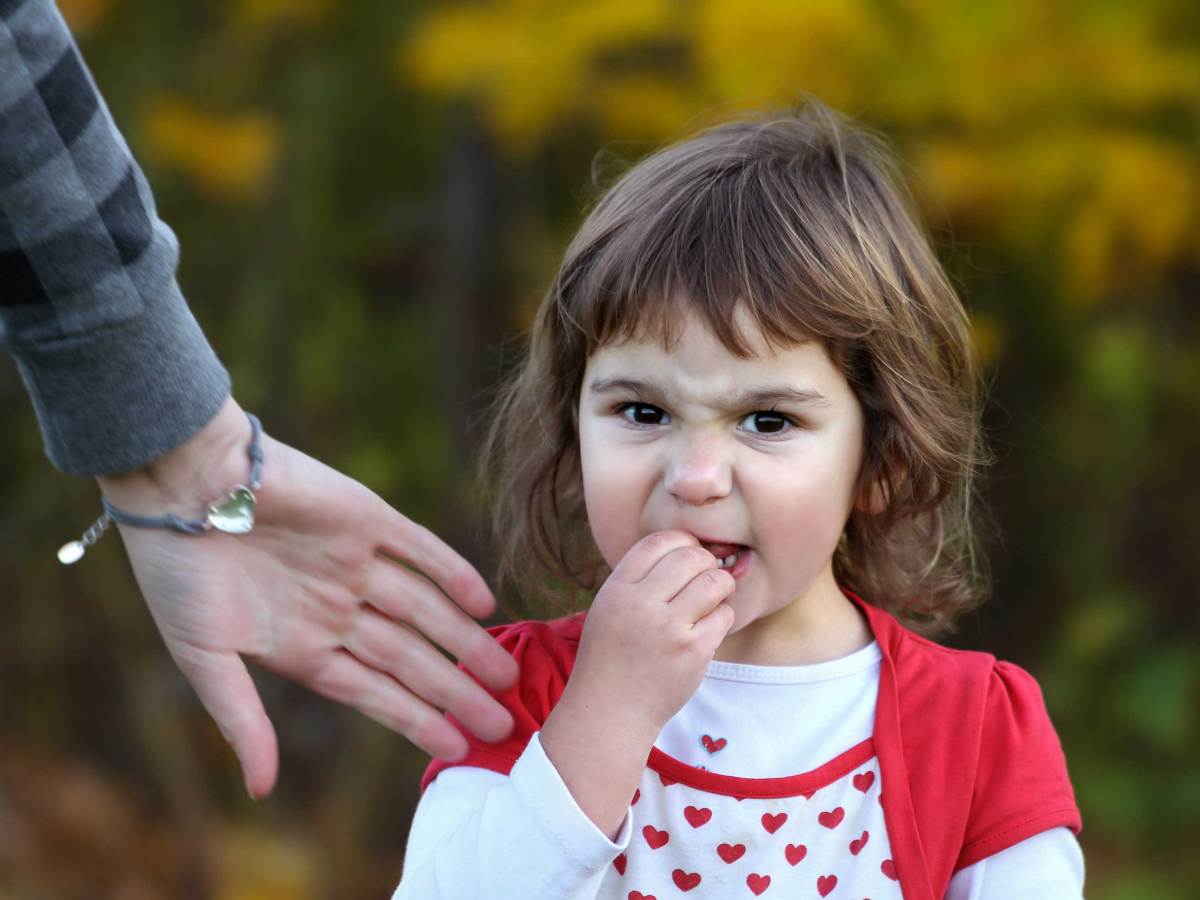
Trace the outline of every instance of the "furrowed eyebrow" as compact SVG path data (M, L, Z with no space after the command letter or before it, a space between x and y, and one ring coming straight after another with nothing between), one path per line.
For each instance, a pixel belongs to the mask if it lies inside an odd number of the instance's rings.
M781 402L816 407L829 408L833 405L823 394L814 390L803 390L780 384L769 384L733 392L717 407L730 411L767 406ZM617 392L627 392L641 395L654 402L668 402L669 393L652 382L617 376L619 377L596 379L591 383L590 390L597 394Z

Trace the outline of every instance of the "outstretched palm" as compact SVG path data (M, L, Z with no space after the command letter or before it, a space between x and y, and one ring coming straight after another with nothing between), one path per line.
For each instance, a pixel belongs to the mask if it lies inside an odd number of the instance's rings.
M444 647L491 688L502 691L516 679L516 664L473 619L494 612L493 596L472 566L428 530L400 515L369 489L291 447L263 435L265 461L254 530L241 536L211 532L201 536L120 526L135 575L169 651L232 746L241 763L248 790L257 798L269 793L277 777L278 753L274 731L241 656L355 709L403 735L436 757L459 758L466 750L465 738L440 715L446 709L483 740L499 740L511 730L511 717L488 693L446 659L429 641Z

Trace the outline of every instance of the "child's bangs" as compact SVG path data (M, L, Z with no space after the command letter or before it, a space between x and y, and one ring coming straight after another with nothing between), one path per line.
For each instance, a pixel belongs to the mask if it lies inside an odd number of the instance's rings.
M853 301L851 284L862 284L861 277L846 276L855 256L836 236L850 237L839 227L827 198L809 196L807 204L797 197L796 177L762 161L697 174L693 184L652 184L639 196L631 215L610 228L579 256L584 268L571 301L572 315L586 334L588 356L599 347L632 339L658 339L668 353L679 339L684 303L697 313L730 353L743 359L753 355L751 345L735 326L734 310L744 302L766 345L776 350L817 338L833 348L870 327L861 320L872 304Z

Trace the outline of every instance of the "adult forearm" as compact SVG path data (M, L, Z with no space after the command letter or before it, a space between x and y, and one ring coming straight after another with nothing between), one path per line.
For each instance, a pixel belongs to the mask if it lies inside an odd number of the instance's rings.
M646 760L659 731L648 724L611 708L576 684L568 682L562 697L544 724L540 734L542 747L581 809L610 840L616 834L645 768Z
M0 343L14 354L41 425L47 455L58 468L81 475L131 471L183 443L211 419L229 393L229 378L187 307L175 279L179 251L173 234L157 215L148 185L113 121L57 8L48 0L0 4Z

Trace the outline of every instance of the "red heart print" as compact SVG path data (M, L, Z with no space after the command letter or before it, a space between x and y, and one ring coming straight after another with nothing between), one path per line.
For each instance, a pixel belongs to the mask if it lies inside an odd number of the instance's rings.
M898 875L893 860L889 858L884 860L881 864L881 871L885 876L894 881L898 881Z
M771 879L769 875L761 875L753 873L747 876L746 882L751 891L757 896L759 896L768 889Z
M717 852L721 859L727 864L731 864L741 857L746 852L746 848L744 844L731 845L727 843L722 843L717 848Z
M838 879L835 874L834 875L820 876L817 881L817 888L821 897L825 897L836 887Z
M645 895L638 891L634 890L629 892L628 896L628 900L658 900L654 895Z
M702 735L701 742L705 749L711 754L718 752L726 746L727 742L725 738L714 739L708 735Z
M866 793L874 782L875 773L871 770L863 773L855 775L853 779L853 786L861 792Z
M807 850L806 846L801 844L799 845L788 844L785 848L785 856L789 864L794 866L806 857Z
M842 807L838 807L831 811L823 812L818 815L818 820L821 825L830 829L836 828L842 821L844 817L844 811Z
M851 841L849 847L850 850L853 855L857 855L866 844L869 838L869 833L864 830L860 838Z
M692 890L701 883L701 875L698 873L687 873L680 869L675 869L672 873L672 878L677 887L682 891L686 892Z
M881 808L883 805L883 793L882 791L877 795L877 799Z
M687 822L694 828L699 828L708 822L712 816L712 810L708 808L697 808L693 806L687 806L684 812Z
M767 832L773 834L785 823L788 817L786 813L780 813L776 814L764 813L761 818L762 825Z
M640 789L636 789L630 804L631 806L636 804L640 798Z
M646 825L643 829L642 833L648 845L653 849L658 849L665 845L669 840L669 833L666 831L660 831L656 829L651 825Z
M659 775L659 779L661 783L664 787L672 785L678 783L673 779L672 779L667 776L660 773Z
M622 853L613 860L613 864L619 874L623 876L625 874L627 863L627 859L626 854Z

